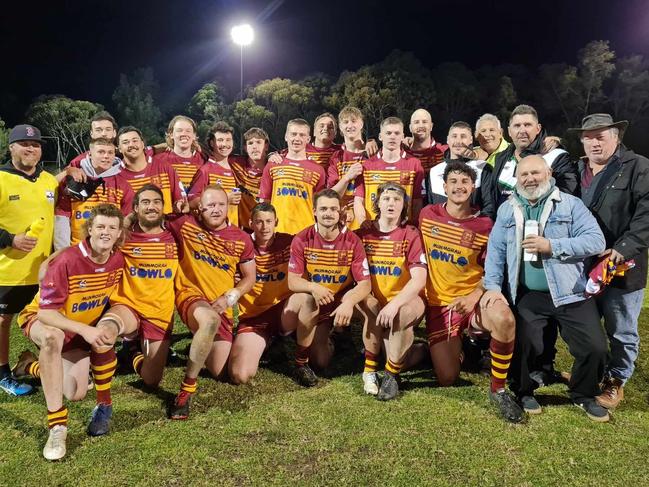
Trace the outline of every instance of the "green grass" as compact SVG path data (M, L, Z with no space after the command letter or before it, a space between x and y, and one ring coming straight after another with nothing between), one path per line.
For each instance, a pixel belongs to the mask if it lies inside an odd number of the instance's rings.
M115 414L111 434L102 438L88 438L84 428L94 403L94 392L82 402L70 404L70 426L67 458L51 464L40 457L46 434L43 392L19 399L0 394L0 485L160 485L164 486L205 485L464 485L543 486L566 485L649 485L649 382L647 354L643 344L636 374L625 389L626 399L608 424L595 424L569 402L564 386L556 385L538 391L545 413L520 426L507 425L496 416L486 397L487 376L463 373L458 387L436 388L428 370L404 374L403 393L398 400L385 404L363 394L360 376L361 358L349 346L336 356L332 375L314 389L301 389L287 377L289 369L280 349L275 351L275 360L260 371L253 384L238 387L201 377L190 420L174 423L165 419L165 404L177 390L183 371L180 365L168 368L159 394L143 392L135 375L117 375L113 388ZM13 328L12 359L30 344ZM189 342L186 330L179 325L176 348L183 357ZM640 326L643 340L648 340L649 309L643 311ZM570 365L564 347L560 349L559 366L565 370Z

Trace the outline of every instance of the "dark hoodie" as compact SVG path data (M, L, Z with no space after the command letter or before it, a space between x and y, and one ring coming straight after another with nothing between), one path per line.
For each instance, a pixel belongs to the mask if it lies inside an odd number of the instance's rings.
M507 162L514 157L515 145L511 144L507 149L497 155L495 160L494 169L490 177L483 181L482 186L482 191L493 203L490 209L491 213L484 213L495 220L497 211L501 204L508 198L509 194L502 191L498 183L498 180ZM549 161L552 171L552 175L556 182L556 186L563 192L570 194L577 194L579 186L579 178L577 165L571 162L569 153L563 149L553 160ZM543 129L537 137L521 154L521 159L530 155L542 155L541 152L543 141L547 134Z

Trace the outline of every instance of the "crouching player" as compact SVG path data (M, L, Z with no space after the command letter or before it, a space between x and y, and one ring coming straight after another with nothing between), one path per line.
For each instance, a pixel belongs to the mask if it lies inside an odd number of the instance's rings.
M444 172L444 189L448 198L446 203L428 206L422 210L419 221L429 267L426 294L428 307L426 321L428 340L433 366L440 386L451 386L459 376L462 354L461 334L465 331L483 330L490 333L491 371L490 399L498 408L504 419L511 422L521 422L524 418L522 410L505 390L505 384L514 348L515 320L511 311L504 301L498 301L488 308L481 308L478 304L485 290L481 287L488 237L493 224L487 216L480 216L478 209L470 206L471 196L475 188L476 172L470 167L461 161L449 161Z
M110 296L118 285L122 276L124 261L122 255L116 247L122 234L123 215L118 208L110 204L101 204L92 209L86 224L88 237L76 245L64 250L50 262L36 297L19 315L18 322L24 332L40 349L38 361L25 361L21 368L33 376L40 376L48 412L49 437L43 451L44 458L57 461L66 454L68 410L63 403L63 397L77 401L84 398L88 389L88 374L91 367L97 393L97 403L88 426L88 433L93 436L107 433L112 410L110 388L116 365L116 358L111 339L119 330L115 320L102 314Z
M232 307L241 297L252 289L256 276L253 244L249 235L227 221L228 196L225 190L217 185L209 185L202 192L198 205L199 217L186 215L168 224L178 243L179 253L179 271L177 281L176 305L182 320L193 333L185 375L179 393L170 408L170 419L188 419L192 394L196 392L198 374L204 365L216 379L224 378L233 340L232 327ZM241 278L235 287L235 273L239 270Z
M299 311L294 302L290 303L288 299L291 293L288 287L288 266L292 236L284 233L276 233L275 229L278 222L274 207L268 203L260 203L253 208L249 224L253 231L256 271L256 282L251 292L241 296L239 303L239 322L231 353L229 364L229 377L236 384L246 383L256 374L261 356L273 337L279 335L286 335L294 331L297 325L297 316Z
M401 370L404 358L414 340L414 329L424 316L425 304L419 295L426 285L426 260L419 231L415 227L405 224L407 217L406 190L396 183L388 182L379 186L373 205L377 217L371 224L356 231L362 240L369 263L372 293L365 298L359 307L366 316L363 334L365 353L365 365L362 377L366 394L377 395L378 400L389 400L395 398L398 392L397 377ZM377 363L384 340L386 344L386 363L384 376L379 389L378 382Z
M334 326L349 326L355 307L369 294L371 287L367 260L360 238L340 224L340 195L332 189L325 189L316 194L313 201L316 224L305 229L295 236L291 245L288 280L289 289L295 293L288 299L290 308L299 310L298 317L295 380L300 384L307 387L315 386L318 378L308 365L310 358L318 368L326 368L333 353L329 340L332 319Z
M164 212L164 198L162 190L156 185L146 184L135 193L133 208L136 221L129 227L125 243L121 248L125 261L125 272L122 280L110 299L110 315L119 321L123 336L134 339L139 335L141 351L136 346L132 346L131 358L134 370L142 379L147 386L156 387L161 381L169 349L173 322L174 300L174 281L178 267L178 251L173 235L163 226Z

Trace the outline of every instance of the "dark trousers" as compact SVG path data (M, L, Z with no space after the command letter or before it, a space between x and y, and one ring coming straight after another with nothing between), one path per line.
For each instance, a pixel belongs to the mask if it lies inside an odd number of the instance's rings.
M516 341L513 359L509 371L510 389L519 396L532 394L536 383L530 379L529 373L534 369L540 358L547 352L544 343L547 339L547 328L558 324L560 333L574 359L572 370L572 377L569 385L571 399L576 400L587 397L592 398L600 393L599 384L603 377L607 351L606 337L600 323L600 316L594 299L592 299L555 307L549 293L530 291L522 291L515 307L516 319Z

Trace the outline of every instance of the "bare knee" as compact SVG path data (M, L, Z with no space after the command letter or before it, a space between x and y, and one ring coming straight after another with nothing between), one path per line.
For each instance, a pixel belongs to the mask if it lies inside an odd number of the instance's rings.
M437 380L439 385L443 387L448 387L454 385L457 380L459 376L459 368L457 371L446 369L439 370L435 369Z
M50 353L61 352L63 345L65 335L63 331L55 328L47 327L44 333L43 338L43 342L41 345L41 351L45 353Z
M249 383L256 374L256 370L253 370L242 367L234 367L230 372L230 378L232 383L236 385L246 384Z

